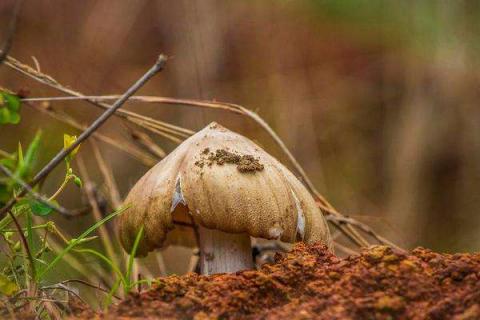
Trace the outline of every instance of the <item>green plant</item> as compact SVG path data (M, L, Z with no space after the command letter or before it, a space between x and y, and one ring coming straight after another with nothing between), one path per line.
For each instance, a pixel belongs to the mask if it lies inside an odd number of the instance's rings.
M163 68L167 59L165 55L160 55L156 63L117 100L114 105L101 115L77 137L64 134L64 148L33 176L41 139L41 132L38 132L24 154L21 143L15 153L0 150L0 197L0 235L5 241L0 247L0 316L7 314L13 315L13 310L25 310L37 318L58 318L63 311L69 309L69 298L79 296L64 284L70 281L80 283L107 293L106 301L108 305L121 284L124 288L123 292L127 295L136 284L150 282L144 280L136 282L130 279L134 263L132 255L125 267L125 273L113 262L115 253L110 249L110 258L94 248L81 248L85 244L94 241L98 237L89 235L97 230L109 239L102 239L102 244L106 247L112 248L107 230L103 225L125 210L117 204L115 212L102 216L97 201L88 193L90 206L95 215L96 221L76 238L70 238L55 225L53 211L71 217L76 216L56 202L70 181L82 189L83 181L74 173L72 162L79 150L81 143L87 139L147 81ZM106 283L115 281L114 287L108 290L84 280L66 279L51 285L52 280L48 276L54 268L58 269L60 262L64 262L80 272L87 280L93 273ZM17 124L20 120L21 100L19 96L0 89L0 124ZM41 191L42 182L63 160L65 164L65 173L63 181L52 195L45 197ZM79 262L78 258L85 259L86 254L95 256L98 260L93 268ZM101 260L107 264L107 268L98 269L98 264ZM114 276L109 272L108 267L114 270ZM137 241L137 247L143 232L141 232Z
M21 105L20 98L17 96L8 92L0 91L0 124L16 124L20 122L20 109Z
M103 261L109 262L112 260L96 250L81 247L98 238L90 235L104 224L122 212L125 208L120 208L96 222L75 238L69 239L56 225L52 219L54 211L59 209L58 198L70 181L81 188L82 180L73 171L72 162L79 150L79 145L65 158L65 173L64 178L57 189L51 196L43 197L40 193L40 186L36 186L23 196L19 196L20 189L27 185L26 181L31 181L38 159L38 155L41 149L42 132L38 131L26 149L19 143L16 152L0 151L0 166L4 175L0 175L0 208L13 198L18 199L9 214L0 219L0 236L4 241L4 246L0 247L0 297L4 297L5 310L11 310L28 305L30 310L37 315L48 317L47 308L44 308L42 300L47 294L50 299L61 301L58 297L58 291L47 290L45 286L48 281L47 276L63 259L66 255L73 252L80 254L93 253ZM10 111L20 109L19 98L9 93L0 92L0 98L5 100L3 116L0 120L4 119L8 109L9 123L17 122ZM76 140L76 136L64 134L64 149L69 148ZM126 288L130 284L117 267L110 263L112 269L116 270L116 274L122 275L122 282ZM61 246L54 240L59 239ZM54 246L58 250L51 250Z

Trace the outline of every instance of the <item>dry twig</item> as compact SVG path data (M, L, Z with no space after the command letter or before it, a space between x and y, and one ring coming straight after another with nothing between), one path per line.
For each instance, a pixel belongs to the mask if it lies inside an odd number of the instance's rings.
M164 134L168 138L174 138L171 133L180 137L184 138L194 133L193 131L147 117L128 110L117 110L116 115L140 126L144 128L160 135ZM84 97L85 95L64 86L57 81L52 77L18 61L12 57L8 56L4 62L9 67L39 82L49 86L67 94L78 97ZM91 104L98 107L106 110L110 109L110 105L91 99L83 99Z
M42 287L42 289L43 289L57 288L56 285L65 285L69 283L78 283L92 288L103 292L109 294L110 292L111 291L107 289L91 283L87 281L79 279L67 279L69 280L65 280L55 285ZM118 296L113 294L112 296L115 298L120 300L121 298Z
M119 141L113 138L106 136L99 132L94 132L92 136L93 137L98 140L112 146L121 151L126 153L139 161L143 164L148 167L155 165L157 161L147 153L139 149L132 145L127 141ZM79 130L85 130L87 127L79 123L68 115L59 112L51 108L47 109L33 104L27 101L27 105L57 120L67 124Z
M139 130L137 130L126 125L125 127L129 132L131 137L142 146L151 153L151 154L160 159L162 159L166 156L166 152L157 144L155 143L151 137L147 134Z
M137 82L126 91L124 95L120 98L108 109L101 115L84 131L79 136L68 148L63 149L44 167L36 175L29 184L31 187L34 186L44 179L58 164L85 140L91 135L104 123L125 103L128 98L132 95L152 77L164 68L167 60L166 56L160 55L157 61L152 68L148 70L146 74L140 78ZM17 200L13 197L0 211L0 217L15 204ZM26 188L19 192L19 196L23 196L27 192Z
M96 161L104 179L111 203L114 209L118 209L122 204L120 193L114 176L110 167L106 163L95 140L91 140L90 143L91 144ZM85 169L85 174L87 174L86 171Z

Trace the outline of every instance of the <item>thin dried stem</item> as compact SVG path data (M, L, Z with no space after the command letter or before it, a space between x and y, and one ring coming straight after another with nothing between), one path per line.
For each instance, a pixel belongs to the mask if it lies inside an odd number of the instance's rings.
M52 295L52 297L56 290L62 290L66 292L67 294L67 299L69 298L69 294L73 296L83 303L84 305L88 305L80 296L80 295L71 289L64 285L58 284L60 285L54 286L50 286L41 288L43 294L47 297L48 297L48 291L51 290L53 291ZM65 306L61 306L63 310L64 309L68 308L68 305L63 305ZM60 318L53 318L56 319L62 319L62 317L58 317ZM41 314L41 312L37 312L37 314Z
M103 292L109 294L110 292L110 290L102 287L98 285L93 284L87 281L79 279L67 279L69 280L65 280L57 284L65 285L69 283L77 283L82 284L89 287ZM48 286L42 287L42 289L57 288L56 285L51 285L53 286ZM116 295L111 295L115 298L120 300L121 299L120 297Z
M129 132L134 141L138 143L156 157L160 159L162 159L166 156L166 152L157 144L156 144L150 136L140 130L137 130L129 126L125 126Z
M357 252L353 250L348 247L341 244L337 242L334 242L334 245L335 249L344 253L349 256L356 255L357 253Z
M328 221L335 222L341 225L342 224L349 224L355 226L367 234L371 236L376 239L379 243L388 245L398 250L404 251L403 250L403 249L396 245L392 242L380 236L376 233L368 226L352 218L344 216L328 215L326 217Z
M119 190L114 176L110 166L107 165L105 161L95 140L90 141L96 161L104 179L112 206L116 209L121 206L122 202ZM114 255L113 248L112 239L106 238L112 247L110 250L111 252L107 251L110 255L111 258L117 260L117 265L124 265L126 257L122 252L118 256ZM98 210L98 206L97 202L95 198L92 194L89 194L89 190L87 188L87 195L89 202L94 201L96 205L94 209ZM84 172L88 179L87 170L84 167ZM120 264L119 261L123 261Z
M152 157L148 154L138 149L127 141L120 141L110 137L104 135L99 132L95 132L92 136L98 140L105 143L110 145L121 151L126 153L139 161L143 164L148 167L155 165L157 161ZM68 115L59 112L52 109L43 108L27 102L27 105L57 120L67 124L79 130L85 130L87 127L79 123Z
M26 254L27 254L28 259L31 271L31 278L29 292L29 296L35 296L37 288L35 280L36 280L36 269L33 256L27 240L23 232L20 224L14 214L9 210L7 211L11 218L14 223L19 235Z
M239 114L243 114L243 112L235 108L231 107L227 104L214 102L215 101L206 101L186 99L173 98L169 97L149 96L141 96L137 95L129 98L129 101L134 101L150 103L155 103L177 105L181 105L193 107L197 107L209 109L213 109L226 110L235 113ZM39 97L25 98L21 101L44 101L48 102L53 101L86 100L90 99L96 101L106 101L115 100L119 95L102 95L100 96L87 96L53 97Z
M165 131L160 128L156 127L146 127L144 126L144 122L141 120L133 119L129 119L130 121L131 122L141 127L147 128L149 131L161 136L177 144L181 144L182 140L181 138L176 137L168 132ZM183 135L182 138L184 138Z
M8 158L12 156L7 152L0 149L0 156L6 158Z
M93 184L90 178L82 157L79 155L77 155L76 162L77 162L81 177L85 184L84 189L88 199L89 203L92 208L92 212L94 217L96 221L100 221L103 217L101 212L93 190ZM99 227L98 231L100 236L100 238L108 256L112 259L117 260L117 257L113 248L111 236L108 230L104 224ZM120 265L116 260L116 265Z
M125 119L142 127L153 132L157 133L160 131L173 132L182 137L185 137L194 133L187 129L176 126L145 116L126 110L117 110L115 115ZM70 95L78 97L85 97L85 95L64 86L57 81L52 77L37 70L27 65L20 62L12 57L8 56L5 61L6 65L11 68L37 81ZM93 105L106 110L110 109L110 105L96 101L95 99L82 99ZM155 131L151 129L156 129Z
M107 165L105 161L95 140L91 140L90 143L94 152L94 155L105 182L109 195L112 204L115 209L119 208L122 202L119 190L112 171L110 166Z
M166 56L160 55L155 64L137 81L109 108L102 114L84 131L78 137L70 146L61 150L55 157L51 159L49 163L39 171L29 184L32 187L40 182L60 163L74 150L85 140L91 135L113 115L127 100L131 96L147 82L151 78L157 73L163 69L167 60ZM0 217L13 206L17 200L13 198L2 208L0 210ZM24 188L20 191L19 196L22 196L28 191Z
M40 300L47 311L49 315L50 318L57 319L61 319L61 315L57 305L56 306L57 300L53 299L49 299L48 296L43 293L42 295L44 298ZM37 313L40 314L41 314L41 312Z

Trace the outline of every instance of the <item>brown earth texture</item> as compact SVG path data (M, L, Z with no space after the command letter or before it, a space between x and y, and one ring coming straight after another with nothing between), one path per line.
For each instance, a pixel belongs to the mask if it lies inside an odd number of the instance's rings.
M366 249L357 255L342 259L334 256L324 246L297 244L291 252L277 255L275 264L265 265L258 271L246 271L230 274L207 276L192 274L162 278L159 283L149 291L132 295L105 314L96 314L98 318L115 319L330 319L480 319L480 254L439 254L420 247L406 254L384 246L376 246ZM84 312L83 316L91 318L96 316Z

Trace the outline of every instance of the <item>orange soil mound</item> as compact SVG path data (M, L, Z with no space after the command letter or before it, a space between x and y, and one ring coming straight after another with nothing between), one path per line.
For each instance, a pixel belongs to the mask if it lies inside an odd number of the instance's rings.
M406 255L381 245L364 250L361 254L343 259L337 258L320 245L307 246L298 243L292 252L277 257L276 264L262 266L261 271L246 271L235 274L225 274L210 276L191 274L160 279L160 284L149 291L131 296L102 316L109 319L129 318L196 319L313 319L476 319L480 319L480 254L439 254L419 247Z

